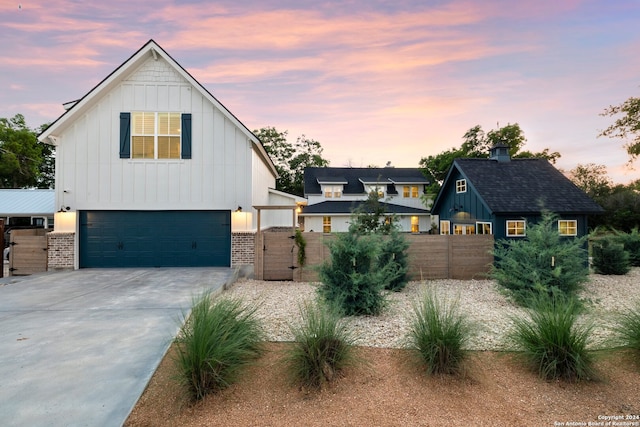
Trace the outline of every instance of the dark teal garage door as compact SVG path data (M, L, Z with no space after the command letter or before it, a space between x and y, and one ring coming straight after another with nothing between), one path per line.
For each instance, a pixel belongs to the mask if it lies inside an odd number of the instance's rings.
M79 262L81 268L126 267L177 267L230 266L231 252L231 211L80 211L79 244Z

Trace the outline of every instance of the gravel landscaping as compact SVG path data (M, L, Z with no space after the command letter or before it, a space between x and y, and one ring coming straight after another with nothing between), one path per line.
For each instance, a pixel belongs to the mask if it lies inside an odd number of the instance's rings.
M408 328L408 318L412 313L412 304L426 288L433 287L441 298L458 299L460 309L476 327L476 334L468 347L473 350L505 350L504 339L511 323L510 316L526 313L524 309L517 306L501 293L493 280L432 280L419 282L410 282L402 292L388 294L388 307L381 316L364 316L348 318L361 346L383 348L401 348ZM300 304L315 298L318 283L268 282L243 279L235 283L224 295L242 298L246 301L261 304L257 315L264 323L270 342L292 341L289 324L298 320ZM621 311L630 303L640 299L640 268L634 268L625 276L607 276L592 274L580 295L587 305L587 314L596 322L591 348L601 347L609 336L614 313Z

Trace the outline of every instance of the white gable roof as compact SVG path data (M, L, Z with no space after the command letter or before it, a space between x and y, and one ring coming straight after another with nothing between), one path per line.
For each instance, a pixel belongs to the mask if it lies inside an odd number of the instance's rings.
M277 173L274 165L258 138L222 104L165 51L154 41L154 40L150 40L141 48L78 101L74 101L64 104L67 110L42 133L38 137L40 142L58 145L58 136L79 117L86 113L95 103L99 99L113 89L130 75L151 57L156 58L160 56L169 63L171 67L195 88L241 130L253 144L256 150L273 174L277 177Z

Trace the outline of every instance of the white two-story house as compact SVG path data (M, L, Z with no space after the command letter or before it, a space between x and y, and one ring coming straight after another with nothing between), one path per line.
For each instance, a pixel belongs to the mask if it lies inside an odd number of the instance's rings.
M291 213L266 210L259 219L256 207L292 205L294 210L296 197L275 191L276 169L258 138L235 116L154 41L150 40L79 100L66 104L67 111L39 136L40 141L56 146L55 194L57 215L52 239L61 244L50 245L49 265L58 268L110 267L229 266L253 263L253 238L258 229L292 224Z
M343 232L348 230L353 211L364 202L372 191L377 191L387 214L395 216L402 231L416 233L431 231L431 213L424 205L423 196L428 182L418 168L397 168L387 167L385 168L306 168L304 174L304 192L309 204L298 214L305 232Z

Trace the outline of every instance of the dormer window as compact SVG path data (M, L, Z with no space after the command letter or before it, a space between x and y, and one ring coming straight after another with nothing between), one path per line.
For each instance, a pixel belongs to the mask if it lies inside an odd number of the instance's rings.
M384 189L378 186L369 186L367 189L367 194L371 194L373 192L377 192L379 198L383 198L384 196Z
M325 186L324 189L324 194L325 198L341 198L343 189L344 188L340 185L335 185L333 186Z
M456 180L456 193L465 193L467 190L467 184L466 179L459 179L461 180Z

